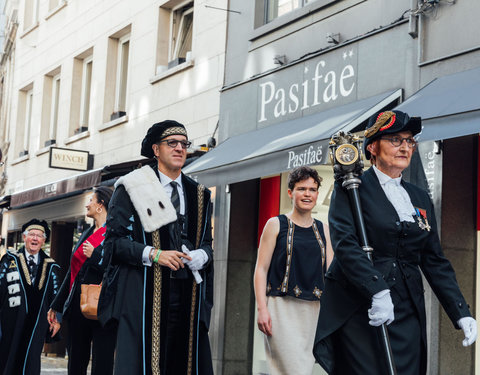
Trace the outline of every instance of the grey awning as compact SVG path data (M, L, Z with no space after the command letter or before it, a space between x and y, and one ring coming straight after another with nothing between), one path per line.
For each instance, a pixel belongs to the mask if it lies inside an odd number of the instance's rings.
M421 116L423 129L419 137L420 141L436 140L445 139L478 133L480 132L480 68L445 76L435 79L401 104L395 108L405 112L412 116Z
M401 95L400 89L310 115L229 138L212 150L185 168L183 171L207 186L213 186L238 182L282 172L300 165L315 165L327 163L328 158L328 143L331 135L341 130L349 131L367 119L377 111L399 99Z

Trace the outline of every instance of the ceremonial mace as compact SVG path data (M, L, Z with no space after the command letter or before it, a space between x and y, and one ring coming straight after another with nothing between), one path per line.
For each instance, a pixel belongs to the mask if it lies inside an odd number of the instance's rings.
M340 132L333 135L329 144L331 161L333 166L335 181L342 182L342 187L347 190L354 216L358 233L362 247L368 258L373 263L373 248L369 245L362 213L360 198L358 189L361 181L358 177L362 174L364 165L361 156L361 146L362 140L358 137L350 133ZM394 362L386 324L385 323L380 326L380 337L385 350L388 369L390 375L396 375L396 370Z

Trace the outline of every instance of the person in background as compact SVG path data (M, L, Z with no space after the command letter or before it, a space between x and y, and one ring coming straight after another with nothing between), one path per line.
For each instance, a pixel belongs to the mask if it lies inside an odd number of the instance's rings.
M312 211L316 205L321 179L315 169L304 166L291 171L288 178L288 194L292 201L293 208L289 213L270 218L265 225L260 241L254 279L254 283L258 314L258 327L265 335L265 350L270 374L303 374L308 375L312 373L315 360L312 354L315 327L320 309L320 299L324 286L324 275L333 257L333 252L329 237L329 227L312 217Z
M394 361L398 375L414 375L425 374L427 369L427 342L424 292L421 271L432 288L455 328L463 330L465 337L462 345L467 346L475 342L477 334L476 321L472 318L467 304L459 288L453 268L441 249L433 205L427 192L403 180L402 173L409 165L417 144L415 137L421 130L421 119L399 111L388 111L378 113L371 117L365 132L364 148L367 159L371 159L373 166L360 177L359 196L369 244L373 249L373 265L361 246L348 196L340 181L335 182L329 213L332 243L335 250L335 258L326 276L326 283L322 301L325 307L320 311L314 349L315 358L329 374L388 375L386 356L380 341L377 327L386 323Z
M48 225L44 220L33 219L22 226L24 245L18 252L9 249L0 264L0 375L40 375L41 363L41 355L44 343L53 341L56 331L49 330L47 315L48 308L58 292L60 280L58 276L60 267L41 249L49 239L50 231Z
M66 320L68 327L68 375L86 375L91 353L92 353L92 362L91 375L107 375L113 373L113 365L116 335L115 327L111 326L103 328L98 321L85 318L80 309L81 284L100 284L109 259L109 254L107 254L103 245L106 229L105 225L109 202L113 192L109 187L100 186L94 190L86 207L87 211L86 216L94 220L94 225L83 232L72 252L70 267L67 273L59 291L48 312L48 318L53 331L57 331L60 327L60 314Z

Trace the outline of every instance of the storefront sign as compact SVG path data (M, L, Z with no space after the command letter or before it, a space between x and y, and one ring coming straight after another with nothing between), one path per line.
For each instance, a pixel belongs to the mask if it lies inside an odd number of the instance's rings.
M292 149L287 152L288 158L287 157L286 169L288 170L302 166L318 165L325 163L326 159L324 153L325 141L317 142L313 144L297 147Z
M52 168L64 169L73 170L86 171L92 168L93 160L93 155L90 155L88 151L76 150L55 147L51 147L50 150L49 167Z
M280 119L285 116L289 115L315 107L315 111L320 111L322 105L335 102L348 97L355 92L357 78L354 66L356 66L356 54L353 49L347 49L332 55L325 56L321 59L305 63L302 76L280 77L276 80L273 74L269 80L259 84L260 93L259 97L260 103L258 123L274 119Z

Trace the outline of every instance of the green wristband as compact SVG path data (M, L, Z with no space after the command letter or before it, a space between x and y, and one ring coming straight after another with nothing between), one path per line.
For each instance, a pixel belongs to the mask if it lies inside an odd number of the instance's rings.
M160 255L162 251L163 250L157 249L157 252L153 261L155 262L153 263L157 263Z

